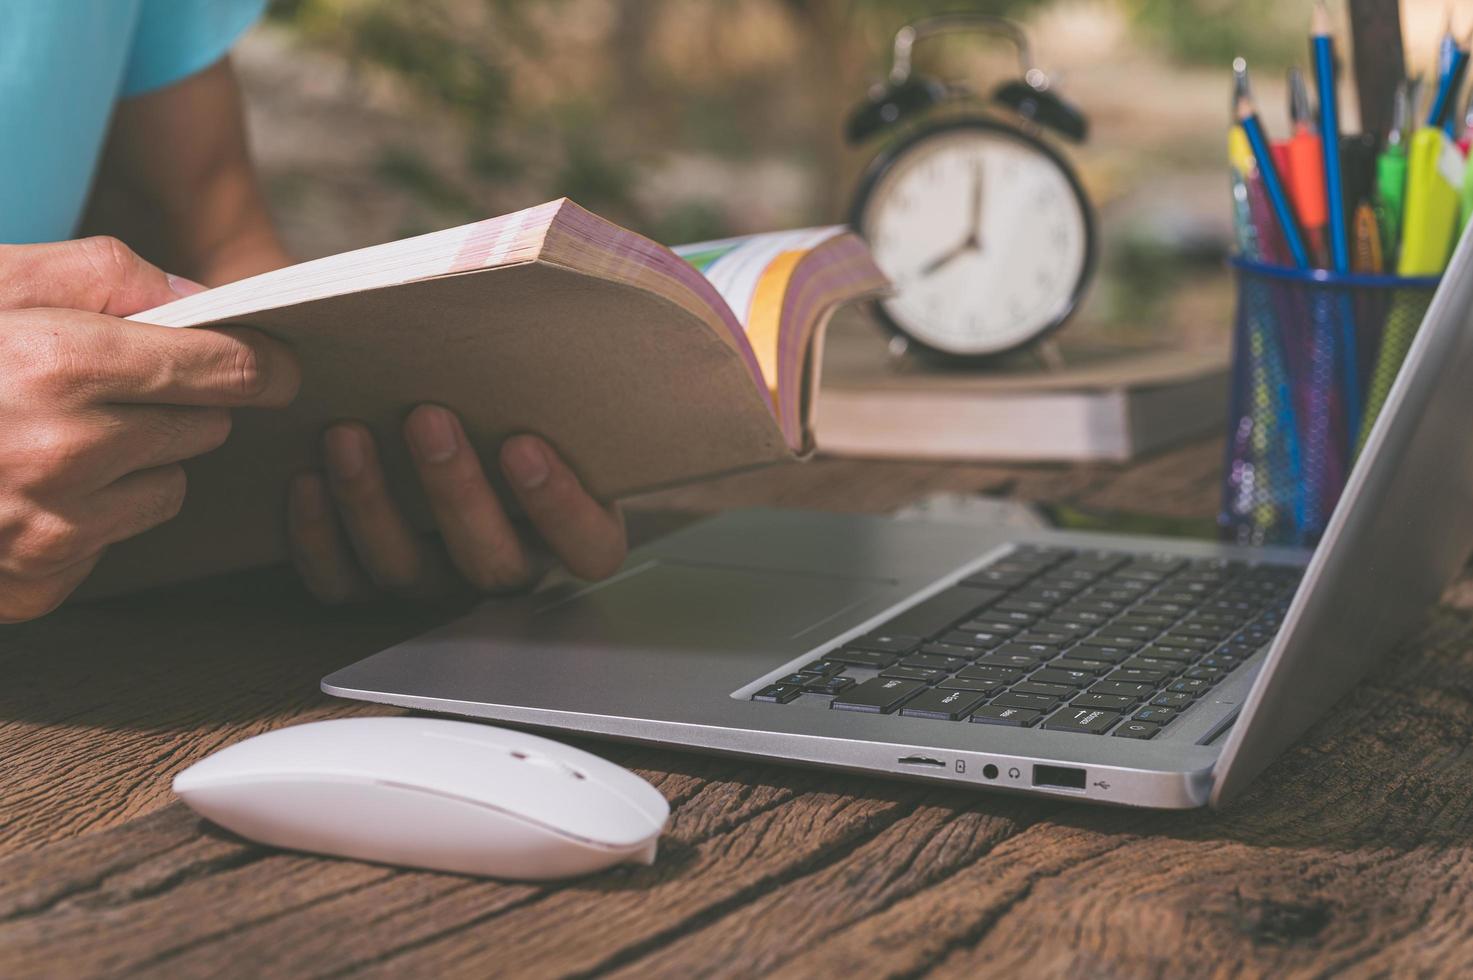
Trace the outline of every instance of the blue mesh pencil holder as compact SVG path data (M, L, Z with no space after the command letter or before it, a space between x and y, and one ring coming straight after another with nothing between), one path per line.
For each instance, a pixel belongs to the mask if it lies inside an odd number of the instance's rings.
M1364 438L1381 407L1432 298L1439 279L1367 275L1339 275L1322 270L1303 271L1239 258L1232 260L1237 288L1231 405L1220 523L1223 539L1234 543L1314 546L1322 534Z

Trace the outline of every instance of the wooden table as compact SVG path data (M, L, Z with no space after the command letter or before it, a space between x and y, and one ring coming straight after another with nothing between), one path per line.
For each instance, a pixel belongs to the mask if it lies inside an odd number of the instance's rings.
M1465 591L1456 587L1400 652L1265 774L1246 797L1223 813L1149 813L1008 797L608 744L592 747L651 778L675 808L658 863L555 886L506 884L274 852L208 827L170 797L172 774L237 739L289 723L387 710L332 700L316 692L319 676L429 626L437 614L387 605L339 611L314 608L275 570L192 586L137 600L74 609L0 635L0 976L156 975L619 976L1044 975L1324 974L1453 974L1473 972L1473 662ZM1211 514L1220 448L1204 443L1125 468L999 468L827 462L742 477L640 501L638 510L764 504L882 511L936 490L985 490L1030 499L1185 516Z

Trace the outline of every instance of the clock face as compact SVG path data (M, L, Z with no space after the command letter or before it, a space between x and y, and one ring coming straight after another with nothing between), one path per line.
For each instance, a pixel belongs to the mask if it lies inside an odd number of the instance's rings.
M1026 343L1059 324L1075 307L1092 263L1091 228L1087 207L1071 175L1049 151L1017 132L977 122L944 127L911 139L878 174L861 203L857 223L880 267L895 284L896 294L880 303L883 311L893 323L919 342L945 353L974 356L1004 351Z

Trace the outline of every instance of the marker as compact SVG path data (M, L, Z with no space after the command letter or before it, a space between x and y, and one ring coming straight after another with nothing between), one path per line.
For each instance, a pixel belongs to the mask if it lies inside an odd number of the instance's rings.
M1235 113L1250 143L1260 176L1296 268L1310 269L1309 256L1285 188L1274 163L1271 149L1251 100L1245 59L1239 58L1234 60L1236 87Z
M1464 179L1461 190L1461 210L1459 226L1459 235L1473 217L1473 161L1465 158Z
M1307 86L1302 72L1296 67L1289 70L1288 81L1292 135L1285 143L1284 160L1280 165L1309 249L1316 264L1323 263L1327 256L1325 235L1328 218L1327 194L1324 166L1324 150L1321 138L1314 124Z
M1394 253L1400 241L1400 231L1404 201L1407 166L1406 148L1407 128L1413 116L1411 84L1405 79L1397 84L1391 126L1387 134L1386 147L1377 159L1376 176L1376 197L1383 240L1383 252L1388 255Z
M1312 17L1311 44L1320 104L1320 136L1323 155L1330 234L1330 254L1334 272L1348 273L1350 265L1349 234L1346 220L1340 154L1340 141L1334 59L1334 47L1330 32L1330 14L1322 0L1315 5Z

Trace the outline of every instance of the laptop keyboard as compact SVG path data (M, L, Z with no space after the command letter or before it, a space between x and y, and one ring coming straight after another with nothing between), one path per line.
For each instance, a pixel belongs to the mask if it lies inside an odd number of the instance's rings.
M832 709L1149 740L1273 638L1302 573L1299 568L1210 559L1028 546L1019 548L897 616L881 627L758 691L752 700L780 704L825 698Z

